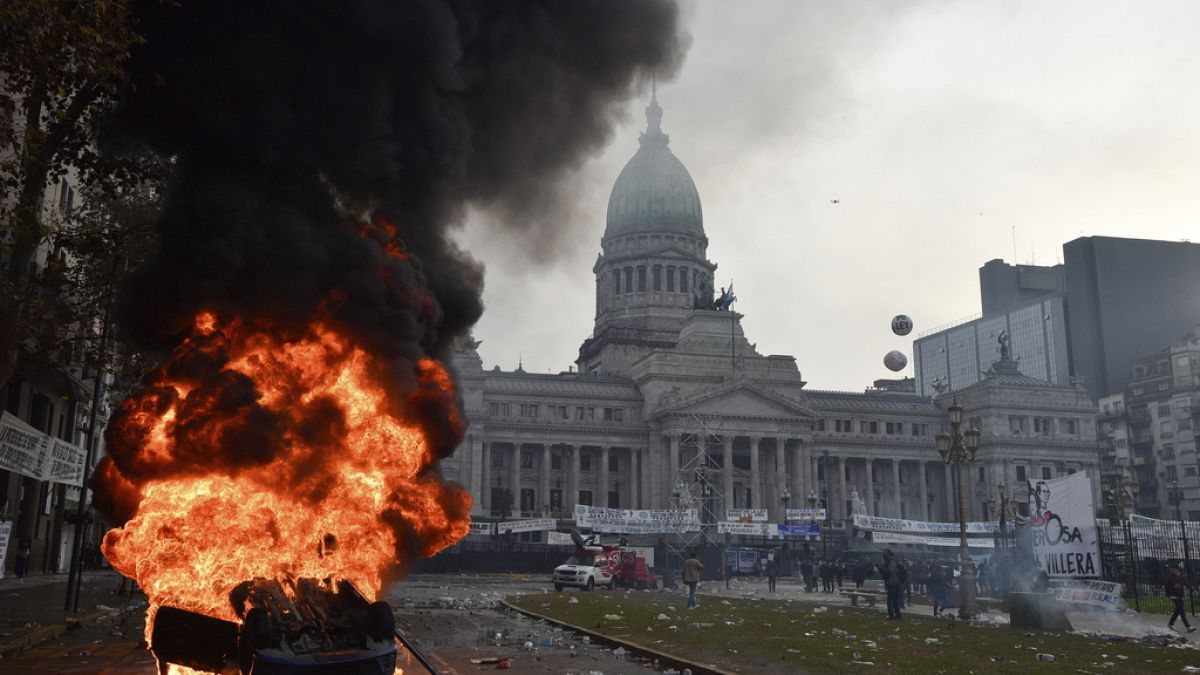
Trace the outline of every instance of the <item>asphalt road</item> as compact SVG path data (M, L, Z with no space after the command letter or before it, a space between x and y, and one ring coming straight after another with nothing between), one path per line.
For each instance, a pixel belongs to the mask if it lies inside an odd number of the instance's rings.
M497 670L497 664L475 664L471 660L508 658L512 672L527 673L547 672L588 674L597 671L607 675L645 672L641 664L615 655L613 651L542 623L498 608L500 598L510 595L550 591L549 578L454 575L417 575L388 587L385 597L394 608L398 626L443 673L455 674ZM0 674L55 673L152 674L157 672L155 661L141 643L144 624L144 609L116 613L24 652L0 660ZM424 672L415 661L403 667L407 674Z

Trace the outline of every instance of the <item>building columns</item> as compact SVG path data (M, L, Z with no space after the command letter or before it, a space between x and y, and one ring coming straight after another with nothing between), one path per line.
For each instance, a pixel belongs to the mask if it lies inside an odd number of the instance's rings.
M641 478L639 470L640 448L630 448L629 453L628 480L630 487L629 509L637 509L641 507Z
M750 444L751 474L750 480L751 508L762 508L762 500L760 476L760 468L759 445L761 439L758 437L750 437Z
M867 506L869 514L873 516L880 515L875 504L874 489L873 464L874 460L870 458L865 458L866 488L867 495L865 495L864 502Z
M602 446L600 456L599 481L599 490L598 505L605 507L609 507L609 468L610 446ZM597 502L597 498L593 498L594 503Z
M480 494L481 510L486 514L490 514L491 504L491 468L490 451L492 443L485 440L481 442L480 467L481 480L482 488L478 494Z
M839 479L839 498L837 502L838 506L837 512L840 518L845 519L850 515L846 513L846 501L848 497L846 485L846 469L845 458L841 458L834 461L837 467Z
M574 518L574 506L579 503L580 479L580 446L572 444L564 446L564 458L569 460L568 479L568 494L564 496L564 508L570 513L570 517Z
M790 490L794 500L802 500L806 495L803 488L803 471L805 451L805 444L802 440L798 440L796 446L792 449L791 454L792 459L791 463L793 468L790 478Z
M520 487L522 444L515 441L512 445L512 461L510 473L511 511L515 518L521 511L521 489Z
M680 467L680 437L679 433L675 432L669 435L668 472L665 482L666 494L672 496L674 495L675 482L678 480Z
M540 467L539 499L543 506L543 516L549 516L551 511L550 484L550 475L551 455L552 449L550 443L543 443L543 453Z
M782 508L782 495L786 485L786 470L784 454L786 446L786 438L778 437L775 440L773 476L773 502L771 511L777 513L775 520L782 522L785 514L779 510Z
M892 503L893 517L898 518L902 518L903 511L901 505L902 499L900 477L900 460L894 457L891 462L893 497Z
M482 438L476 434L469 435L469 451L470 463L469 468L470 472L469 477L470 494L480 496L479 502L472 510L479 513L483 508L482 499L482 484L483 445Z
M920 520L933 520L932 515L929 511L928 505L930 502L928 492L927 479L926 474L927 466L925 460L918 460L917 463L919 486Z
M723 473L723 485L722 483L723 508L727 510L733 507L735 502L733 493L734 487L733 444L734 437L730 435L727 435L722 438L723 444L722 451ZM723 513L720 515L722 519L727 515Z

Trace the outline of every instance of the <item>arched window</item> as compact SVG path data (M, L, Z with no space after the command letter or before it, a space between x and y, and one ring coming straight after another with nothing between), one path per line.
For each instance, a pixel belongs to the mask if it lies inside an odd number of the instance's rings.
M657 265L653 267L652 274L652 287L653 291L662 291L662 267Z
M624 268L625 276L625 293L633 293L633 266L628 266Z
M637 283L637 290L644 293L647 289L647 270L645 266L638 266L637 271L638 278Z
M689 287L688 284L688 268L680 268L680 292L687 292Z
M672 266L667 266L667 292L675 292L675 268Z

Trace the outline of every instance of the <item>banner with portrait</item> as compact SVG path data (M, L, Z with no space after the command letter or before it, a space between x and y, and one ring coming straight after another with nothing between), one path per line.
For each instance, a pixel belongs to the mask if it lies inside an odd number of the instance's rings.
M1030 513L1026 525L1031 530L1034 557L1039 566L1052 578L1092 578L1102 575L1091 480L1086 472L1080 471L1057 479L1026 481L1029 495Z

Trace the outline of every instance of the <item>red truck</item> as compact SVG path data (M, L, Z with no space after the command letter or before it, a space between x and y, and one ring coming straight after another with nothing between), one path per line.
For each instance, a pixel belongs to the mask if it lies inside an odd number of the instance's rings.
M585 539L576 531L571 532L576 549L568 560L556 568L553 574L554 588L559 591L568 586L591 590L597 586L605 586L611 589L617 586L642 589L658 589L659 579L649 571L645 557L635 550L615 545L593 544L594 538Z

